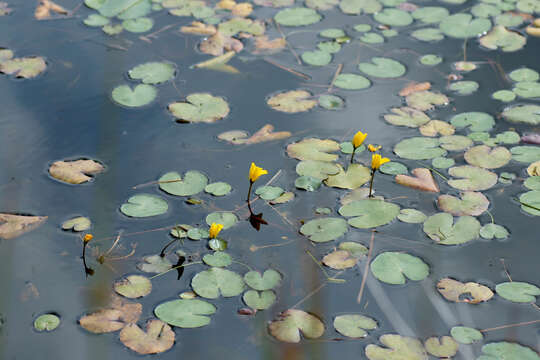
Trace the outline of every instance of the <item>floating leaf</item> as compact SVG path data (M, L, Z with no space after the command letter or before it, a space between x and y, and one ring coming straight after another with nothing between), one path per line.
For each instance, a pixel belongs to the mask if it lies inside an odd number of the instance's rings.
M453 135L455 131L455 127L446 122L438 120L432 120L427 123L419 128L421 134L424 136L434 137L438 135L446 136Z
M521 97L524 98L536 98L540 97L540 83L534 82L518 82L512 90L516 95Z
M278 271L271 269L267 269L261 276L261 272L254 271L250 271L244 275L244 280L247 285L256 290L261 291L270 290L276 287L280 284L282 277Z
M432 159L432 166L435 168L440 168L445 169L451 167L455 165L455 160L452 158L439 157L437 158Z
M324 42L320 42L317 44L317 48L322 51L332 54L339 52L341 49L341 44L336 41L322 41ZM322 97L335 97L337 96L329 95L323 95L319 96L319 103L321 98Z
M363 42L369 44L376 44L383 43L384 41L384 37L376 33L370 32L368 32L361 36L360 39Z
M68 230L72 229L77 232L88 230L91 226L91 222L89 218L85 217L76 217L62 223L62 226L61 226L63 230Z
M336 316L334 320L333 325L337 332L345 336L353 338L359 338L366 337L368 334L366 330L372 330L377 328L377 322L373 319L366 316L361 315L357 314L347 314L343 315Z
M491 23L489 19L479 18L473 19L472 14L462 13L458 13L445 18L441 22L439 26L440 29L445 35L456 38L463 39L475 37L488 31L491 27Z
M303 90L292 90L290 91L284 92L274 95L267 100L268 105L275 110L284 112L289 113L294 113L307 111L316 106L317 102L316 100L308 99L313 95L307 91Z
M129 107L140 107L146 105L150 103L156 98L157 94L157 90L154 86L145 84L142 84L135 86L133 90L127 85L122 85L117 87L113 89L112 94L112 99L117 103L124 106Z
M359 90L363 89L368 88L371 84L370 80L360 75L355 74L351 73L340 73L336 78L334 82L334 86L342 89L349 90Z
M345 36L346 36L346 34L342 29L334 28L331 28L323 30L318 34L323 37L332 39L339 38Z
M493 169L501 167L507 164L512 158L512 154L504 147L499 147L491 148L485 145L480 145L469 149L464 155L465 159L469 164L480 167L488 169Z
M40 332L43 331L52 331L56 329L59 325L60 323L60 319L57 315L53 314L43 314L36 318L34 322L34 329Z
M523 185L529 189L534 190L540 190L540 176L532 176L528 178L527 178L524 183Z
M122 25L121 24L113 25L108 24L104 26L103 25L102 29L106 34L111 35L111 36L120 34L123 30L124 29Z
M515 144L519 143L521 139L519 135L519 134L514 131L506 131L496 135L495 140L498 143L511 144Z
M368 32L372 29L371 25L367 24L359 24L354 26L354 30L360 32Z
M313 51L307 51L302 54L301 57L303 61L304 62L309 65L316 66L322 66L327 65L331 62L332 58L331 54L325 51L319 50L315 50Z
M185 172L183 180L178 172L169 172L160 177L159 181L159 187L164 191L172 195L181 196L192 196L204 190L208 183L208 178L200 172L195 170Z
M351 202L341 207L338 211L340 215L347 217L353 216L354 217L348 220L349 225L358 228L371 228L387 224L398 216L400 209L398 205L378 199L364 199Z
M339 6L343 13L348 14L352 14L359 15L363 13L368 14L373 14L378 12L383 9L383 5L377 0L342 0Z
M456 197L446 194L442 195L437 199L438 207L442 210L455 216L464 216L462 215L478 216L485 212L489 206L489 200L480 192L467 191L462 193L461 194L461 200Z
M347 269L355 266L358 262L358 258L354 256L349 252L345 250L337 250L330 253L323 257L322 262L325 265L333 269L340 270Z
M540 147L530 146L517 146L510 149L512 155L512 159L524 163L532 163L540 160Z
M142 355L160 353L169 350L174 344L175 338L175 334L169 326L161 321L159 320L153 319L146 322L146 333L136 324L129 324L123 328L120 334L120 341L128 348Z
M540 74L536 71L535 70L524 67L522 67L522 68L514 70L508 74L508 77L512 80L516 82L534 82L539 80L540 78Z
M243 300L246 304L248 306L253 309L259 310L263 310L267 309L274 304L276 300L276 296L274 292L270 290L260 292L253 290L249 290L243 294Z
M300 160L311 160L332 162L338 159L338 155L334 154L329 154L327 153L338 151L340 148L337 142L328 139L324 140L313 138L308 138L295 143L289 144L287 147L287 152L288 156Z
M535 296L540 296L540 288L532 284L521 282L512 281L508 282L497 284L495 289L498 295L508 300L513 302L524 303L534 303L536 300Z
M521 204L521 209L526 212L532 215L540 216L540 202L540 190L533 190L535 191L530 191L520 195L519 200Z
M371 59L371 63L359 63L358 67L360 71L361 71L371 76L382 78L397 78L402 76L406 73L406 69L404 65L397 61L389 58L381 57L374 57Z
M434 138L416 137L412 138L404 139L394 146L394 152L399 156L403 158L417 160L421 160L430 159L447 155L447 151L439 147L440 143L439 139Z
M349 165L346 171L340 165L336 165L339 167L339 173L334 175L330 175L324 182L327 186L339 188L351 189L355 189L363 185L368 182L371 177L370 170L366 167L362 165L354 163Z
M295 187L301 189L312 192L317 190L321 185L323 180L309 176L299 176L295 181Z
M287 131L274 132L274 125L266 124L260 129L250 137L249 137L247 132L240 130L234 130L225 132L218 135L218 139L226 141L236 145L249 144L261 143L262 142L278 140L290 137L291 133Z
M131 217L147 217L159 215L166 213L168 209L168 205L166 201L160 197L155 195L147 194L138 194L140 195L135 195L129 198L128 201L121 206L120 211L125 215Z
M57 161L53 163L49 169L49 174L54 178L63 182L74 184L78 184L86 182L92 179L91 175L100 173L104 171L103 165L93 160L77 160L73 161Z
M518 32L508 30L503 26L497 25L486 35L479 39L480 44L485 47L492 50L496 50L500 47L503 52L513 52L519 50L525 46L526 42L526 38Z
M43 57L25 57L23 58L17 58L6 60L0 62L0 73L8 74L9 75L13 75L19 78L24 78L28 79L36 77L46 69L47 65Z
M448 181L448 184L456 189L468 191L480 191L489 189L497 183L497 175L494 173L478 167L465 165L466 166L458 166L450 168L448 171L450 175L462 179L452 179Z
M95 27L100 27L106 25L110 23L110 19L98 14L90 14L83 22L85 25Z
M254 21L250 19L237 17L220 23L218 27L218 32L225 36L234 36L240 33L244 33L258 36L259 35L263 35L265 31L264 23L258 21Z
M454 339L460 343L465 344L471 344L475 342L482 341L483 337L482 333L476 329L468 327L456 326L451 328L451 335Z
M416 189L424 191L435 192L439 192L439 186L435 181L429 169L421 168L417 168L412 170L413 177L404 174L400 174L395 177L396 183Z
M478 90L479 86L478 82L472 81L458 81L451 83L448 87L448 89L455 92L460 95L466 96L471 94Z
M411 36L416 39L421 41L432 42L439 41L445 38L444 37L444 36L438 28L425 28L417 30L416 30L411 33Z
M282 195L284 191L281 187L271 186L260 186L262 187L258 187L255 191L256 196L257 195L264 200L273 200L277 198L281 195Z
M416 92L429 90L431 87L431 83L429 82L423 82L419 83L415 82L410 82L403 88L399 91L399 96L407 96L411 94Z
M417 20L419 20L423 23L428 24L435 24L440 22L449 16L449 12L446 8L442 7L430 6L421 7L412 12L412 17Z
M277 23L281 25L288 26L303 26L313 24L319 22L323 17L313 9L300 7L296 7L294 8L288 8L280 11L276 14L274 18Z
M438 213L431 216L423 223L423 229L427 236L439 244L446 245L454 245L468 242L478 238L481 225L476 218L469 216L459 216L454 225L454 219L452 215L447 213Z
M414 209L402 209L401 208L400 213L397 217L400 221L407 223L423 223L427 218L427 216L422 212L418 210Z
M270 323L269 330L274 337L283 342L296 343L300 342L300 333L302 333L304 337L312 339L322 336L324 329L324 325L320 319L304 311L293 309L289 309L279 315L278 319Z
M430 121L430 118L422 111L409 107L402 107L400 108L392 108L391 111L395 114L388 114L384 115L384 119L388 122L394 125L401 126L405 126L415 128L425 124Z
M412 16L406 11L394 8L386 8L379 12L374 15L374 19L379 23L391 26L406 26L411 24L414 20Z
M223 230L225 230L233 226L238 222L238 218L234 213L230 212L226 212L222 211L224 212L213 212L207 215L207 216L205 220L210 227L212 223L221 224L223 225Z
M395 334L384 334L379 339L382 344L386 346L386 348L384 348L374 344L369 344L365 349L365 354L369 360L427 360L428 357L421 342L415 338L407 337Z
M339 244L338 249L347 251L351 255L357 258L360 258L366 256L368 252L367 248L361 244L354 242L349 241L347 242L343 242Z
M91 314L83 316L79 320L79 324L88 331L94 333L105 333L117 331L123 328L127 324L137 322L142 312L142 305L138 303L133 303L127 302L116 296L113 298L109 308L103 309Z
M174 77L176 70L174 65L170 63L160 62L151 62L142 64L135 67L128 72L129 77L136 80L141 80L145 84L157 84L165 82L172 79Z
M143 297L147 295L151 292L152 288L151 281L147 277L139 275L131 275L126 277L119 280L115 281L114 286L114 290L119 294L124 296L128 298L136 298Z
M231 264L232 263L232 259L230 255L222 251L219 251L212 254L208 254L204 255L203 259L202 259L204 263L210 266L215 267L225 267Z
M466 303L475 304L487 301L492 298L494 294L488 287L472 282L463 283L449 278L442 278L437 284L437 289L447 300L459 303L463 302Z
M177 102L169 104L168 107L169 111L176 117L178 122L213 123L227 116L230 110L228 104L223 98L212 95L208 93L194 93L186 96L186 102Z
M487 131L491 130L495 124L495 122L492 116L486 113L480 112L466 112L454 116L451 120L451 124L457 128L463 128L468 127L470 131L478 132Z
M437 55L431 54L427 54L429 55L425 55L420 58L420 63L424 64L422 65L434 66L440 64L443 60L443 58Z
M406 166L401 163L393 161L389 161L391 162L384 163L379 169L380 172L386 174L390 175L407 174L408 170Z
M159 254L146 256L142 258L142 262L137 264L137 268L143 272L154 273L162 273L167 271L173 267L173 264L165 257L161 256Z
M297 164L296 169L297 174L301 176L310 176L322 180L328 178L329 175L334 175L338 173L341 169L338 165L329 162L309 160L304 160L306 161L301 161Z
M231 297L239 295L244 289L244 282L241 276L234 272L220 268L214 267L210 269L200 272L193 277L191 285L195 293L201 297L213 299L217 298L221 295L225 297Z
M214 182L216 183L212 183L205 186L204 191L215 196L222 196L226 195L230 193L232 188L228 183L222 182Z
M451 337L447 336L440 337L442 338L435 337L431 337L426 340L424 344L425 348L429 354L439 358L450 358L456 354L459 346L457 342Z
M437 105L444 105L448 104L449 100L444 94L432 92L433 91L422 91L418 92L415 92L407 96L406 99L408 105L413 108L424 111L427 110L431 110Z
M139 18L124 20L122 23L123 28L128 31L134 33L143 33L148 31L152 29L154 23L153 19L146 17L139 17Z
M504 360L508 359L531 360L539 360L540 356L534 351L529 348L516 343L506 342L502 342L496 342L487 344L482 347L482 352L486 355L482 355L476 359L479 360Z
M505 109L502 114L505 119L511 122L519 123L523 123L532 125L536 125L540 124L540 106L536 105L520 105Z
M508 238L509 234L508 230L504 227L500 225L492 223L484 225L480 230L479 233L481 237L486 239L490 239L494 238L501 239Z
M370 266L373 275L380 281L391 284L405 284L407 278L414 281L418 281L422 280L429 275L429 266L419 258L405 253L395 252L385 252L378 255L372 262Z
M275 8L282 7L287 7L293 5L294 1L295 0L254 0L254 3L261 6L272 7L277 7Z
M286 192L282 194L282 195L275 199L271 201L270 200L270 204L281 204L286 203L294 199L295 196L293 192Z
M311 220L306 223L300 228L300 232L304 235L309 237L311 241L316 242L325 242L337 239L346 233L348 229L346 221L340 218L320 218L318 219Z
M178 299L159 304L154 310L155 315L161 320L171 325L183 328L193 328L200 327L210 324L210 318L206 315L213 315L216 311L216 307L213 305L205 301L197 299Z

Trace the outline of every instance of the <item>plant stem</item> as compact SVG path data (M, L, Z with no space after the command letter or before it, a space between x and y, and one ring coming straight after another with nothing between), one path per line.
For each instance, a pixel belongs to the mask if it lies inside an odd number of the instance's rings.
M353 147L353 151L351 155L351 159L350 163L353 164L353 161L356 149L357 148Z
M251 192L252 191L253 181L250 180L250 183L248 191L247 200L248 208L251 214L253 214L253 212L251 208L250 202Z
M178 266L173 267L170 269L166 271L155 275L149 278L151 280L155 278L163 275L169 272L177 269L182 267L186 267L192 265L198 264L202 264L201 260L196 262L192 262L187 264L185 264Z
M165 250L171 245L178 240L180 240L175 238L176 239L173 239L168 243L164 246L160 253L160 257L164 257L165 255Z
M373 197L372 191L373 187L374 178L376 171L375 169L372 169L371 179L370 181L369 196L367 197Z

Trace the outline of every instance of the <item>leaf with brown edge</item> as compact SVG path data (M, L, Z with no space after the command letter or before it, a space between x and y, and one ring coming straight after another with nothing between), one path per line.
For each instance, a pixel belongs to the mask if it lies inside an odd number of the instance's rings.
M105 333L117 331L123 328L127 324L137 322L142 312L142 305L138 303L133 303L122 300L119 296L114 296L111 301L109 308L102 309L88 315L83 316L79 320L79 324L88 331L94 333Z
M226 141L232 144L239 145L246 145L264 142L284 139L290 137L291 133L287 131L274 132L274 126L270 124L266 124L254 134L249 137L247 132L240 130L234 130L225 132L218 135L218 139Z
M285 48L287 41L283 38L277 38L270 41L267 35L263 35L259 36L254 37L256 50L252 52L256 54L264 52L267 53L274 53L279 51Z
M64 15L68 15L69 11L57 4L49 0L39 0L39 4L35 10L34 17L39 20L47 19L51 18L51 11L57 14Z
M37 216L17 215L2 213L0 213L0 238L5 239L11 239L19 236L36 228L46 221L48 217L46 216Z
M405 97L415 92L430 90L431 86L430 82L423 82L419 83L415 82L409 82L404 88L400 90L399 95Z
M432 120L427 123L419 127L419 131L423 136L434 137L438 135L447 136L453 135L455 131L455 127L447 122L439 120Z
M93 160L77 160L73 161L57 161L53 163L49 169L49 172L52 177L63 182L74 184L80 184L88 181L92 179L92 177L87 175L92 175L100 173L104 171L104 166Z
M327 266L333 269L341 270L353 267L356 265L359 259L351 255L350 251L342 250L337 250L331 253L330 253L323 257L322 262Z
M395 177L396 183L419 190L431 192L439 192L439 186L435 181L429 169L423 168L417 168L412 171L413 177L406 175L400 174Z
M437 290L448 300L453 302L474 304L487 301L492 298L494 294L488 287L472 282L464 283L448 278L442 278L437 284Z
M212 55L217 56L222 55L226 51L234 51L237 53L243 49L243 45L241 41L237 39L231 37L225 36L218 32L215 33L215 34L206 39L200 44L199 48L201 52Z
M131 323L125 326L120 333L120 341L128 348L140 354L154 354L163 352L168 350L173 346L175 339L175 334L169 325L157 319L151 319L146 324L146 332L143 331L137 324Z
M455 216L462 216L466 215L477 216L485 212L488 208L490 203L486 196L480 192L468 191L461 193L461 200L456 197L446 194L439 196L438 201L437 199L438 207L443 211L449 213Z
M216 27L212 25L208 25L198 21L193 21L190 25L182 26L180 29L181 32L189 34L199 35L203 35L207 36L210 35L214 35L217 31Z
M312 339L319 338L324 332L325 327L322 321L317 317L301 310L289 309L279 315L278 319L270 323L269 328L270 333L276 338L281 341L292 343L297 343L301 341L300 333L304 334L304 337Z

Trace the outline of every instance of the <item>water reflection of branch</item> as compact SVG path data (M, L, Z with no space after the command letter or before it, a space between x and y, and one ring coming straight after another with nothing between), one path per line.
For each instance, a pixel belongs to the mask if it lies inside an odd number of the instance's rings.
M339 283L343 283L347 281L346 280L333 277L329 276L328 274L322 265L320 261L319 261L313 256L309 250L306 250L306 252L311 258L318 266L321 270L325 276L327 280L327 282ZM341 271L337 273L336 276L341 274L344 271Z
M288 48L294 56L295 57L298 64L301 65L302 63L297 53L296 52L287 40L286 37L286 36L281 29L279 25L275 19L273 19L273 21L276 26L276 28L281 35L283 40L284 40L287 45Z
M293 239L283 243L264 245L259 246L253 245L251 245L249 249L250 249L251 252L259 251L258 250L267 248L284 246L289 244L293 242L295 240Z
M360 304L365 286L369 269L369 265L371 260L374 241L375 231L372 231L368 253L362 279L361 285L357 298L357 303Z

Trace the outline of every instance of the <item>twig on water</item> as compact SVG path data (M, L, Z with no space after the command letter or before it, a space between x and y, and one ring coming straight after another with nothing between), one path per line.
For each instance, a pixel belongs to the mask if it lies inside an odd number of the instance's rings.
M504 325L496 327L484 329L478 330L483 333L491 331L499 330L509 328L522 326L529 325L537 323L540 323L540 319L536 319L538 320L534 320L526 322L522 322L514 324Z
M371 236L369 250L368 248L368 253L362 279L361 285L357 298L357 303L360 303L362 298L369 269L369 265L371 260L372 252L374 241L375 232L373 231Z
M337 78L341 72L343 67L343 64L339 64L334 75L330 84L328 88L327 92L331 92L332 89Z
M307 75L297 71L293 69L280 64L268 58L264 58L263 60L281 69L291 73L294 75L295 75L306 80L310 80L311 78Z

